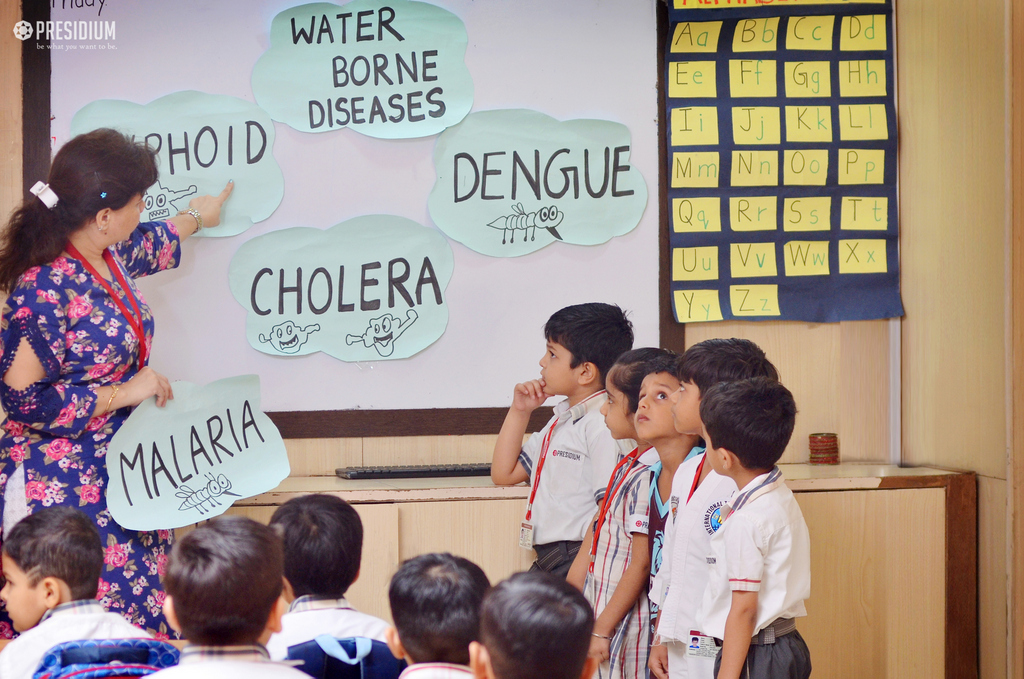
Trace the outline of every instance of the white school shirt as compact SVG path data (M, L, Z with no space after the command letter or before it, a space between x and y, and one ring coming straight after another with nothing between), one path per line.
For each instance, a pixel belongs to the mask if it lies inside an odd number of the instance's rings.
M531 435L521 450L519 461L530 476L531 487L538 483L535 475L541 456L544 437L550 428L555 427L540 477L530 521L534 528L534 544L544 544L561 541L582 541L591 520L596 513L615 465L620 457L620 449L608 430L600 410L607 398L606 392L600 391L570 408L566 399L554 406L554 415L542 430Z
M783 479L780 469L776 466L771 473L758 476L731 498L727 505L736 510L726 513L722 528L711 538L708 559L710 567L709 581L697 619L702 632L719 639L723 639L733 591L758 591L758 606L754 633L759 631L778 618L793 618L807 616L804 602L810 595L810 555L809 534L799 506Z
M386 642L385 633L389 625L383 620L356 610L344 599L318 599L308 596L302 596L292 602L287 613L282 618L282 631L272 635L266 646L272 659L279 660L285 659L290 646L310 641L323 633L339 639L354 637L363 637Z
M289 665L271 661L265 649L259 645L247 646L209 647L188 645L182 652L178 665L160 671L149 676L167 679L310 679L308 675Z
M417 663L409 666L399 675L399 679L470 679L474 676L468 666L448 663L435 662L433 663Z
M99 639L152 638L147 632L132 625L120 615L107 612L96 600L82 600L59 605L47 613L38 625L22 633L5 647L0 656L0 679L30 679L47 651L54 646L69 641Z
M685 647L690 642L690 632L698 629L696 615L708 583L709 572L706 557L710 550L710 541L721 525L721 507L736 492L736 484L731 480L712 471L689 497L695 478L700 472L706 454L702 453L684 461L677 470L672 483L670 502L675 509L673 521L666 527L665 543L662 552L662 565L655 578L649 597L659 608L658 634L665 640L684 642L682 658L674 658L669 665L670 679L712 679L715 658L685 657Z

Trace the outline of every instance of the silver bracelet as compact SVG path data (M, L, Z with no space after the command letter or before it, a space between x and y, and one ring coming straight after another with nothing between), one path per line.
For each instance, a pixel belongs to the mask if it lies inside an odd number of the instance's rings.
M201 214L195 209L190 207L186 210L181 210L176 214L181 215L187 214L193 217L196 221L197 225L196 232L202 231L203 227L203 220Z
M592 633L592 636L606 640L611 640L610 636L601 635L596 633Z

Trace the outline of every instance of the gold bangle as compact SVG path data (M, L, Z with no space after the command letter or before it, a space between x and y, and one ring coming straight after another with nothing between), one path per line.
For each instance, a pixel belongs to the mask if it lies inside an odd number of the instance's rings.
M109 413L111 410L111 406L113 401L119 390L119 384L113 385L113 390L109 398L105 409L105 413Z
M204 225L202 217L198 210L191 207L185 210L182 210L177 213L179 216L187 214L193 217L197 224L196 233L200 232L204 227Z

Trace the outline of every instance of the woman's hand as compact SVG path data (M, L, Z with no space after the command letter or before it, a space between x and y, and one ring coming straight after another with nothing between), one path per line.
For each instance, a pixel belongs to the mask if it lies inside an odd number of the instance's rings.
M233 180L228 182L223 191L217 196L206 195L193 198L189 203L189 207L198 211L202 217L204 228L217 226L220 222L220 213L223 204L233 191L234 185Z
M115 403L112 409L117 409L128 406L135 406L153 395L157 397L157 406L163 407L169 399L173 399L173 393L169 380L148 366L142 369L132 378L120 386L115 398Z

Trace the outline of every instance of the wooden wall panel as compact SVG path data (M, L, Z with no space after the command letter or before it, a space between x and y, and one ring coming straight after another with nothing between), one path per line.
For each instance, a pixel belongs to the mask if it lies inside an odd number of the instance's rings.
M311 439L285 439L291 470L290 476L333 476L338 467L361 466L363 462L363 438L313 438Z
M14 38L12 31L14 24L21 19L20 2L1 2L0 7L0 24L6 32L0 42L0 91L3 95L0 105L0 218L6 223L7 218L22 200L22 89L21 64L22 42Z
M1006 304L1006 45L1005 36L1006 6L1004 0L980 0L968 3L951 0L898 0L898 51L901 223L903 297L907 314L903 324L903 446L905 463L971 470L992 478L1006 478L1006 358L1004 336Z
M792 440L781 462L786 463L808 462L808 434L816 432L835 432L839 434L842 461L885 462L889 461L889 398L888 321L881 321L829 324L812 324L797 322L727 322L687 325L686 346L714 337L743 337L758 343L779 370L782 380L793 393L799 410Z
M489 435L429 436L363 438L363 465L448 464L490 462L497 437L497 433Z
M979 675L981 679L1001 679L1007 676L1007 623L1008 611L1007 542L1006 481L978 477L978 494L979 514L978 518L979 590L979 642L980 670Z

